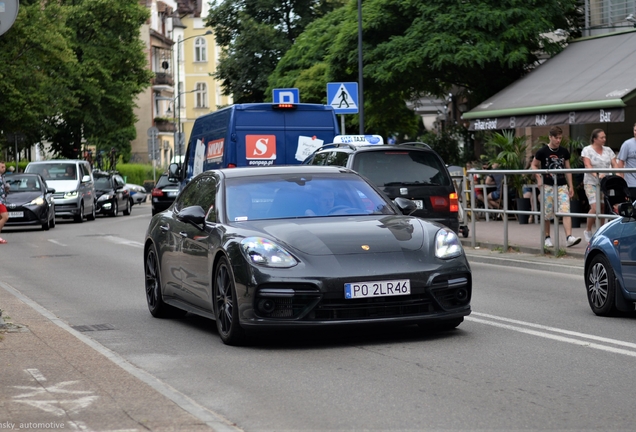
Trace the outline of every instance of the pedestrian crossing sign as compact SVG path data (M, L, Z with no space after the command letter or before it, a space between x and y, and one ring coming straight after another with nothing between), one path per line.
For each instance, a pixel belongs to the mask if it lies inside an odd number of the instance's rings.
M342 82L338 83L327 83L327 97L328 103L334 110L336 114L354 114L358 113L358 83L354 82Z

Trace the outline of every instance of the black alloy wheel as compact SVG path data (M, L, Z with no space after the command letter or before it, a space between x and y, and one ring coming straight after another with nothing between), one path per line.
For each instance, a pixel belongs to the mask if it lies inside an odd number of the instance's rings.
M617 310L615 306L616 286L617 284L614 271L608 259L603 255L597 255L592 260L586 272L585 279L588 302L592 310L596 315L603 316L612 316L616 314Z
M162 298L161 287L160 268L156 251L154 245L150 245L145 252L144 268L145 274L145 285L146 297L149 310L152 316L158 318L162 318L179 317L185 315L187 312L166 304Z
M74 220L77 223L82 223L84 220L84 205L83 200L80 204L79 214L75 215Z
M219 262L216 268L213 287L214 313L219 336L223 342L228 345L241 345L245 340L245 331L240 327L238 315L238 305L234 281L227 258L222 257Z
M47 231L51 228L50 227L49 218L47 214L47 218L46 222L42 223L41 226L42 230Z
M123 212L123 215L127 216L131 214L131 212L132 204L131 199L126 199L126 207Z

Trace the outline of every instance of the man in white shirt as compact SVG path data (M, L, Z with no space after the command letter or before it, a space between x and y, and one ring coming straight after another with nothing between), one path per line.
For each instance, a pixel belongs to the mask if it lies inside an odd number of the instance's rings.
M635 137L628 139L622 144L617 157L617 164L618 168L636 168L636 124L634 124L633 132ZM636 201L636 172L631 173L624 173L624 177L627 183L629 190L631 201Z

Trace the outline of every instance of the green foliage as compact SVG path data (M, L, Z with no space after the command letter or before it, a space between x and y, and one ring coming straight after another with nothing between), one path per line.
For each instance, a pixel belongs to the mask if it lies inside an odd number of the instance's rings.
M555 54L562 49L564 43L551 40L544 34L557 28L565 29L576 37L577 0L537 0L532 2L480 0L475 1L455 0L364 0L363 17L364 111L366 132L384 134L391 131L413 136L412 115L403 102L425 95L444 96L453 88L464 88L472 106L483 101L527 73L537 62L539 53ZM325 82L358 81L358 24L357 1L350 0L345 7L317 20L307 29L317 34L322 29L326 39L300 37L283 58L270 80L270 87L297 80L305 72L318 65L320 72L326 71ZM347 116L353 118L352 124L358 121L358 116Z
M117 164L117 170L121 175L126 177L126 182L141 185L143 186L145 181L153 179L153 169L152 165L148 164Z
M463 166L464 163L462 154L460 150L460 144L459 140L462 138L457 130L450 128L438 134L429 132L422 136L420 140L428 145L437 152L447 165L456 165Z
M55 2L26 0L22 2L16 23L0 40L0 57L3 67L0 71L0 130L7 132L21 132L25 137L19 147L24 148L42 140L50 141L53 152L60 157L77 158L84 140L94 144L107 143L108 147L116 146L122 155L130 154L130 141L136 137L134 107L134 98L150 84L151 73L148 69L144 45L140 38L140 29L149 16L148 9L137 2L126 0L64 0Z
M55 2L43 2L23 1L20 6L18 16L12 28L0 38L0 101L0 130L6 133L19 132L26 138L18 142L19 149L23 149L37 142L51 130L54 117L64 109L77 106L77 99L70 89L76 77L75 72L77 63L69 41L71 34L66 24L69 11ZM3 146L13 150L15 144L11 141Z
M268 78L280 60L297 38L311 22L343 4L338 0L290 0L283 2L272 0L223 0L211 5L206 23L214 32L216 41L223 49L214 77L222 82L224 94L231 95L236 103L253 102L262 102L268 98Z
M496 169L509 170L523 170L529 168L526 157L527 147L527 140L525 136L515 136L513 131L506 130L501 133L497 132L493 133L487 140L485 144L486 152L481 158ZM523 196L522 190L524 185L530 182L530 177L527 175L507 175L508 183L515 191L518 198Z

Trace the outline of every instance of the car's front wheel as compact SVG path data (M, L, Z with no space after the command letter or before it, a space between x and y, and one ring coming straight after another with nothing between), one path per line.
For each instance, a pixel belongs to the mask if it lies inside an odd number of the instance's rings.
M597 255L592 260L586 272L585 279L588 302L592 310L596 315L603 316L611 316L616 314L617 310L615 306L616 286L617 284L614 271L608 259L603 255Z
M116 198L115 201L113 203L113 208L110 214L111 217L116 217L118 214L118 206Z
M81 201L79 211L77 215L75 215L74 220L77 223L82 223L84 220L84 203L82 202Z
M145 285L146 297L149 310L152 316L158 318L162 318L177 317L185 315L186 311L168 305L163 301L161 289L160 266L154 244L146 249L144 264L145 278Z
M86 216L86 217L88 221L94 221L96 218L96 204L97 203L93 202L91 213Z
M127 216L131 214L132 203L131 199L127 199L126 202L126 207L123 212L124 213L122 214Z
M245 340L245 333L239 324L238 309L238 305L234 281L228 260L224 257L220 259L215 272L213 293L214 305L214 311L217 329L222 342L228 345L241 345Z

